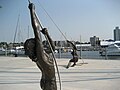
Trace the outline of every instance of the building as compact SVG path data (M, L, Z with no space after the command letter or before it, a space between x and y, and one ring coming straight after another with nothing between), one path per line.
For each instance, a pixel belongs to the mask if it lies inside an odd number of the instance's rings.
M90 37L90 42L91 46L96 47L100 45L100 42L99 37L93 36L94 37Z
M116 27L114 30L114 41L120 41L120 31L119 27Z
M93 47L92 49L91 44L76 44L77 50L80 51L80 50L85 51L89 51L93 50Z

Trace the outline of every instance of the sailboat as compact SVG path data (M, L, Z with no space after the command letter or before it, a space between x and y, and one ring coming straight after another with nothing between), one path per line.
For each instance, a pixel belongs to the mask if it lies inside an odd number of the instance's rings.
M19 34L19 39L20 39L20 25L19 25L19 18L20 18L20 15L18 16L17 25L16 25L16 30L15 29L14 40L13 40L13 47L11 49L9 53L13 54L16 57L20 55L24 55L25 52L25 50L24 50L24 46L19 43L16 43L16 36L17 36L17 32ZM18 27L19 27L19 28ZM18 30L19 29L19 30Z

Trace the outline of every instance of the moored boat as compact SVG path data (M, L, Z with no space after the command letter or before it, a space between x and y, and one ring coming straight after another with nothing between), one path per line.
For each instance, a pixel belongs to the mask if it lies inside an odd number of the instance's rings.
M120 41L116 41L112 44L108 45L108 47L105 47L107 48L99 53L103 56L107 55L108 56L120 56Z

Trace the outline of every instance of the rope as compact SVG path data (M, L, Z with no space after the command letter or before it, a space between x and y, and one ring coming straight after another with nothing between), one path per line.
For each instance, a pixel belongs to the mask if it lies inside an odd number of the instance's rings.
M65 39L66 40L68 40L64 34L55 22L52 18L48 13L44 7L42 5L39 0L37 0L41 7L44 11L46 14L50 19L59 31ZM81 59L83 63L84 63L84 60Z
M46 14L50 19L59 31L65 39L66 40L67 40L66 36L64 34L55 22L52 18L48 13L44 7L42 5L39 0L37 0L41 7L44 11Z
M50 19L56 27L58 30L62 35L65 39L66 40L68 40L64 34L58 26L53 19L46 10L42 5L39 0L37 0L41 7L44 11L46 14ZM83 63L84 63L84 60L81 59Z

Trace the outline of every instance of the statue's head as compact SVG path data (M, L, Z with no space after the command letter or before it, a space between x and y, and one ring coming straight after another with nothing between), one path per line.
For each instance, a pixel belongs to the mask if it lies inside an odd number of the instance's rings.
M31 39L27 39L24 44L25 54L25 55L30 56L28 57L34 61L35 59L36 61L36 57L35 46L35 39L33 38L29 38Z

